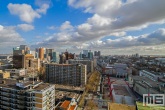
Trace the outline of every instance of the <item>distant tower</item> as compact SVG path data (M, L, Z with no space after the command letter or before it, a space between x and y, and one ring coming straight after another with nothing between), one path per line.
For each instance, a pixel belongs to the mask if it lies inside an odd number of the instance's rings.
M40 47L42 48L39 48L39 56L40 60L44 60L44 48Z

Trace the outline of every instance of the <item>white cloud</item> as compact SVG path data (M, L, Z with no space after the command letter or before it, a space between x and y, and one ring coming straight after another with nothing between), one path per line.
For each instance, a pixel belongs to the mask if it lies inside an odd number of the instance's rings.
M130 0L123 4L121 0L96 0L98 1L92 0L88 1L82 0L69 0L68 3L71 6L75 8L83 8L85 12L93 13L93 16L90 18L84 23L78 26L78 31L79 33L88 37L92 35L92 36L99 37L108 36L112 34L113 33L120 33L126 31L139 30L147 27L152 24L160 24L165 23L165 1L160 0L154 1L156 0L150 0L150 2L149 2L145 0L134 0L132 1Z
M54 47L56 46L65 47L67 46L73 49L85 49L94 48L92 49L100 48L104 50L109 49L117 49L120 53L120 49L127 48L128 51L131 52L130 48L135 46L138 52L138 47L153 46L155 48L158 44L162 45L165 43L164 34L164 29L159 29L152 33L139 36L127 36L126 32L134 30L140 30L146 28L152 24L161 24L165 23L165 1L161 0L150 0L149 2L145 0L128 0L124 3L120 0L68 0L68 3L71 7L83 9L84 13L90 13L94 15L87 19L86 22L76 26L72 26L69 21L64 22L60 27L60 31L59 32L49 36L47 40L39 43L39 44L44 46L48 45ZM117 39L103 39L109 36L117 36Z
M50 27L46 27L51 30L55 30L57 28L54 26L48 26Z
M61 31L68 30L72 30L73 28L73 27L70 23L69 21L65 21L61 26L60 29Z
M4 27L1 25L0 26L0 31L2 31Z
M49 5L47 4L43 4L40 8L40 9L35 10L39 13L41 13L46 14L47 10L49 7Z
M18 28L26 32L34 29L34 26L29 24L20 24L16 26L18 27Z
M24 4L15 4L9 3L7 7L9 9L10 13L14 15L18 15L22 22L23 21L28 23L32 23L33 22L35 18L39 18L42 16L39 14L45 14L47 10L49 7L49 5L48 4L44 4L38 9L34 10L31 6L32 5Z
M4 29L1 28L0 33L0 51L5 53L9 52L9 49L11 52L12 47L17 46L20 44L24 44L23 43L25 44L25 42L23 38L18 34L20 33L18 33L13 29L15 28L5 27L1 25L0 26L0 27L4 27L2 28Z

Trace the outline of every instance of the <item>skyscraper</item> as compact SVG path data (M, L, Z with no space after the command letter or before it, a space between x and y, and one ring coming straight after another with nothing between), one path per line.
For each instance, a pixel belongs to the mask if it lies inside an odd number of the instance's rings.
M41 47L39 49L39 56L40 60L44 60L44 51L45 49Z
M60 58L59 57L59 52L53 52L52 57L52 62L59 63Z

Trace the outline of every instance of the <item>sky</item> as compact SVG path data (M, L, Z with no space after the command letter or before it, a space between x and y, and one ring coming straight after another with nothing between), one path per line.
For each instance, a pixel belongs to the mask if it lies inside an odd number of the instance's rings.
M93 50L91 51L99 50L106 55L115 55L113 54L122 55L133 54L138 53L142 55L165 55L165 0L0 0L0 53L3 54L8 53L12 53L12 48L21 45L26 45L30 46L31 50L39 47L52 48L60 52L67 50L73 53L78 53L84 49Z

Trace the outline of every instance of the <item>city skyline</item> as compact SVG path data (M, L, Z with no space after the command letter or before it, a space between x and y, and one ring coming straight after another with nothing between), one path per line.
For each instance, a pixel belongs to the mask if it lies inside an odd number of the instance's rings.
M145 0L103 0L92 0L88 1L82 0L36 0L33 1L21 0L8 1L10 0L1 0L0 3L1 10L0 11L1 16L0 19L0 53L11 53L13 47L25 44L29 46L33 49L39 47L52 48L60 52L64 51L67 49L72 52L78 53L83 50L101 50L102 53L106 55L109 54L134 54L134 53L154 55L165 55L165 1L161 0L151 0L148 2Z

